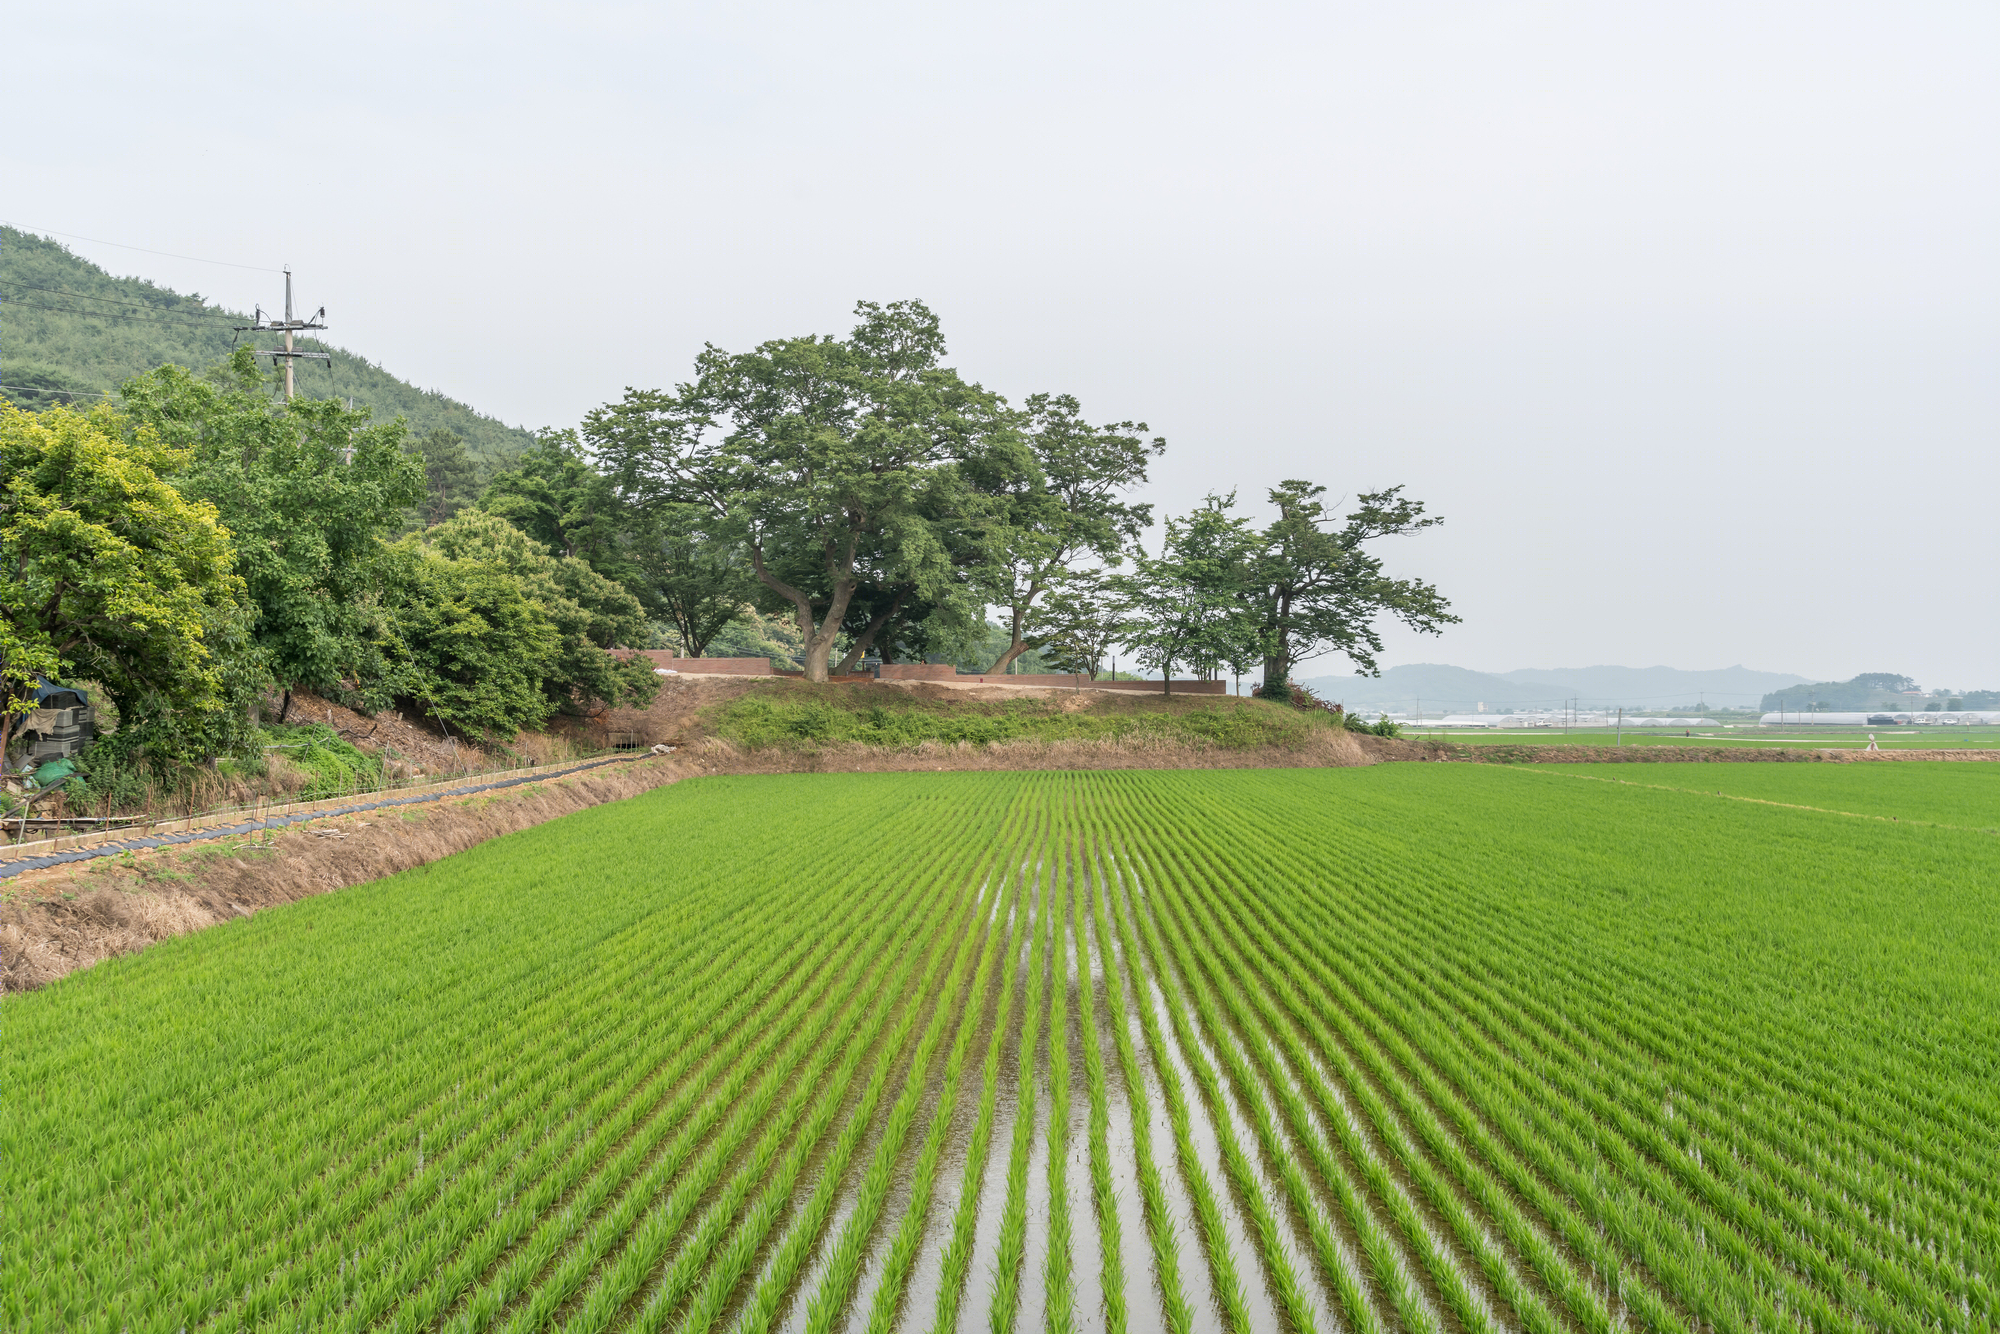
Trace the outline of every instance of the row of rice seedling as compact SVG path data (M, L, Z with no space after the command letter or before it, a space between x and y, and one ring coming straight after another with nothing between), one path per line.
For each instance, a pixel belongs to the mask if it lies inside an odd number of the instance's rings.
M1676 1140L1666 1159L1693 1181L1707 1168L1779 1215L1784 1228L1810 1236L1814 1245L1906 1298L1916 1297L1911 1281L1894 1266L1908 1264L1923 1272L1924 1281L1972 1299L1956 1245L1945 1236L1943 1256L1887 1228L1880 1216L1894 1213L1909 1194L1879 1171L1884 1158L1920 1181L1928 1198L1910 1202L1923 1212L1938 1212L1976 1231L1991 1228L1969 1209L1966 1183L1938 1170L1952 1148L1927 1133L1920 1157L1899 1142L1912 1125L1932 1124L1900 1107L1894 1116L1865 1115L1865 1095L1846 1094L1836 1114L1811 1089L1798 1089L1792 1071L1735 1046L1717 1053L1712 1037L1661 1011L1657 998L1624 1007L1615 1022L1550 1006L1511 982L1509 959L1498 959L1476 984L1498 989L1496 1003L1515 1008L1579 1070L1603 1069L1617 1077L1606 1089L1640 1114L1669 1100L1678 1114L1664 1129ZM1873 1150L1867 1163L1826 1153L1830 1139L1846 1138L1857 1125L1869 1125ZM1664 1041L1669 1059L1698 1052L1714 1078L1689 1080L1658 1069ZM1747 1134L1732 1122L1754 1103L1762 1110ZM1689 1154L1700 1155L1704 1144L1726 1143L1727 1152L1688 1163ZM1537 960L1540 967L1563 967L1559 960ZM1948 1126L1943 1137L1966 1146Z
M1399 1166L1413 1178L1454 1238L1477 1259L1479 1268L1533 1331L1558 1328L1557 1319L1523 1278L1515 1264L1435 1166L1415 1152L1404 1126L1388 1114L1360 1081L1349 1079L1345 1098L1321 1075L1321 1061L1303 1047L1299 1032L1255 981L1269 966L1207 891L1210 871L1233 880L1233 868L1214 865L1195 850L1190 874L1175 875L1173 847L1159 861L1165 882L1187 893L1168 904L1177 926L1176 947L1190 973L1198 966L1211 976L1235 1026L1234 1032L1279 1104L1294 1139L1339 1200L1377 1274L1397 1276L1389 1289L1400 1323L1407 1327L1435 1320L1408 1279L1408 1260L1375 1218L1366 1196L1315 1128L1300 1090L1310 1090L1325 1125L1332 1127L1347 1162L1356 1164L1373 1198L1394 1217L1406 1241L1466 1329L1494 1328L1495 1316L1467 1280L1458 1260L1417 1213L1416 1205L1366 1139L1345 1101L1350 1097L1367 1111L1369 1128L1394 1149ZM1344 1266L1330 1271L1353 1323L1362 1328L1374 1322L1352 1277ZM1294 1162L1267 1128L1260 1138L1284 1171L1297 1209L1311 1213L1299 1197L1308 1193ZM1240 1060L1231 1062L1231 1074L1241 1087L1254 1090L1257 1082ZM1270 1042L1280 1046L1289 1068L1279 1065ZM1209 948L1196 953L1188 944L1203 939ZM1270 977L1273 991L1286 987L1282 977ZM1287 971L1296 965L1287 958L1278 965Z
M1021 1273L1025 1261L1029 1164L1036 1122L1035 1086L1045 999L1044 975L1050 946L1048 924L1051 879L1044 860L1046 829L1029 849L1030 865L1022 869L1031 884L1029 953L1022 983L1026 995L1017 1045L1017 1097L1003 1203L988 1320L992 1334L1007 1334L1014 1328L1021 1295Z
M1950 1328L1975 1314L1972 1292L1952 1293L1934 1267L1929 1274L1906 1273L1879 1289L1848 1290L1839 1273L1813 1261L1815 1252L1791 1229L1807 1214L1799 1200L1782 1192L1787 1182L1777 1178L1760 1179L1754 1192L1771 1200L1773 1207L1790 1199L1791 1209L1778 1225L1760 1214L1766 1204L1734 1193L1749 1179L1734 1168L1734 1145L1757 1134L1758 1127L1737 1127L1735 1143L1711 1140L1716 1151L1701 1158L1698 1144L1675 1163L1674 1130L1655 1132L1607 1097L1598 1096L1574 1080L1537 1084L1524 1074L1495 1089L1488 1107L1494 1125L1506 1125L1508 1106L1528 1110L1525 1117L1515 1116L1511 1125L1529 1133L1514 1140L1530 1156L1538 1156L1536 1138L1562 1143L1566 1128L1581 1135L1587 1129L1594 1138L1629 1136L1624 1168L1599 1158L1600 1170L1631 1171L1644 1188L1670 1203L1648 1223L1640 1216L1641 1229L1626 1235L1614 1224L1612 1235L1656 1263L1679 1299L1699 1301L1702 1281L1692 1265L1676 1266L1689 1253L1719 1255L1711 1276L1725 1264L1746 1275L1745 1282L1722 1273L1714 1289L1746 1294L1767 1313L1796 1312L1830 1328L1936 1319ZM1399 1065L1418 1070L1433 1061L1447 1078L1442 1095L1481 1088L1481 1068L1469 1047L1466 1064L1444 1060L1464 1033L1467 1043L1506 1018L1507 1007L1473 981L1488 970L1458 960L1441 960L1435 942L1451 938L1442 925L1412 921L1433 900L1414 876L1391 876L1394 891L1383 886L1381 907L1367 918L1350 909L1384 880L1373 858L1347 862L1353 883L1323 897L1337 918L1270 947L1271 957L1313 954L1312 941L1329 939L1369 942L1366 957L1389 950L1367 984L1384 989L1373 1000L1361 984L1336 1005L1342 1015L1394 1017L1394 1024L1421 1038L1422 1053L1395 1053ZM1280 917L1295 885L1303 887L1315 878L1283 870L1275 877L1257 866L1295 853L1300 842L1246 832L1242 863L1266 893L1247 918ZM1574 1195L1588 1204L1618 1178L1595 1176L1574 1180ZM1879 1301L1931 1287L1919 1310L1900 1313ZM1516 1042L1492 1049L1508 1062L1537 1060L1534 1045ZM1479 1016L1479 1025L1451 1024L1429 1014L1446 1000L1445 1011ZM1463 992L1450 992L1440 985L1440 970L1450 966L1468 979ZM1520 938L1495 932L1474 935L1484 949L1505 949ZM1827 1249L1852 1264L1858 1256L1845 1241L1826 1242ZM1234 826L1274 823L1234 808ZM1675 1232L1694 1241L1674 1253ZM1383 1067L1385 1085L1397 1081L1397 1068ZM1366 973L1366 962L1351 964L1358 978ZM1366 1033L1350 1038L1358 1047L1370 1040ZM1697 1190L1705 1166L1713 1175ZM1876 1267L1877 1284L1891 1275ZM1777 1300L1765 1303L1762 1292L1772 1292ZM1540 1066L1545 1081L1554 1067Z
M854 1153L868 1131L899 1054L913 1027L919 1010L914 1002L906 1006L895 1033L881 1047L867 1086L838 1138L823 1162L817 1184L776 1247L734 1327L737 1334L767 1334L795 1292L794 1287L823 1234ZM939 936L930 948L917 994L927 994L933 975L943 956L944 937Z
M0 1323L9 1329L422 1331L599 1334L954 1334L983 1317L990 1332L1153 1329L1189 1334L1806 1329L1991 1329L2000 1234L2000 982L1977 961L2000 946L2000 852L1982 835L1467 765L1335 772L900 775L704 780L541 827L418 872L263 914L10 1000L1 1167L11 1244L0 1253ZM1614 821L1621 837L1580 843L1567 828Z
M981 1092L962 1170L959 1199L948 1241L941 1256L937 1299L931 1327L938 1334L956 1334L971 1265L980 1193L997 1116L1002 1052L1012 1013L1023 933L1027 925L1029 902L1025 889L1025 876L1014 873L1018 858L1012 858L1002 867L1014 887L1007 901L1005 942L1000 957L1002 961L998 999L982 1072Z
M1799 1267L1800 1271L1811 1275L1836 1298L1843 1296L1841 1276L1815 1264L1812 1256L1763 1219L1753 1203L1713 1188L1713 1183L1700 1178L1698 1168L1686 1172L1695 1186L1710 1185L1705 1195L1673 1195L1689 1185L1668 1174L1674 1152L1657 1134L1574 1081L1565 1081L1544 1067L1542 1077L1569 1096L1565 1104L1577 1108L1570 1118L1572 1130L1580 1129L1578 1119L1589 1118L1589 1125L1628 1137L1647 1156L1638 1169L1654 1192L1667 1194L1681 1217L1702 1221L1707 1236L1720 1240L1732 1258L1792 1291L1792 1297L1829 1319L1824 1298L1816 1292L1804 1293L1749 1248L1752 1241L1760 1241L1778 1252L1776 1259ZM1496 1017L1505 1013L1482 999L1472 1003ZM1858 1295L1864 1306L1876 1306L1873 1292Z
M427 1141L424 1119L414 1126L402 1125L386 1158L369 1154L366 1142L337 1168L348 1168L348 1186L358 1186L365 1194L338 1194L326 1189L301 1215L313 1231L304 1238L293 1232L288 1236L279 1229L261 1261L252 1246L259 1234L248 1225L255 1215L238 1214L238 1229L232 1240L236 1253L232 1283L223 1293L242 1292L235 1284L239 1280L251 1289L241 1300L253 1313L256 1308L278 1308L286 1298L287 1283L302 1270L310 1270L314 1248L307 1243L313 1235L328 1239L333 1232L343 1232L356 1221L356 1210L366 1203L366 1191L378 1196L414 1168L414 1158L425 1152L421 1145L428 1143L433 1163L450 1138L449 1124L430 1124ZM483 1078L488 1066L458 1062L437 1062L422 1072L404 1065L401 1098L390 1096L380 1080L368 1087L360 1103L361 1110L401 1110L413 1104L431 1113L456 1107L461 1116L492 1116L499 1095L506 1090L506 1081ZM326 1266L352 1274L354 1246L324 1246L328 1252L337 1252L326 1257ZM549 1065L566 1083L571 1081L578 1066L575 1049ZM325 1067L306 1063L289 1088L312 1086ZM274 1101L281 1108L296 1098L297 1106L319 1106L282 1086ZM454 1098L438 1097L438 1086L449 1080L448 1088L475 1088L470 1105L462 1093ZM560 1019L569 1006L559 1006L550 1011L550 1030L560 1030ZM387 1064L366 1042L357 1045L363 1058L372 1058L376 1064ZM283 1211L275 1216L268 1214L259 1222L274 1229L287 1218ZM474 1051L467 1055L475 1062L486 1059L486 1054ZM325 1187L329 1180L323 1174L311 1184ZM200 1214L181 1214L186 1218L209 1218L205 1211ZM333 1102L334 1109L348 1110L347 1102ZM282 1122L282 1116L268 1116L265 1123ZM168 1318L188 1316L188 1312L168 1312ZM439 1004L448 1017L454 1006ZM504 992L494 999L505 1003L509 996ZM377 1253L372 1250L364 1250L364 1259ZM271 1274L270 1282L263 1281L259 1274ZM427 1085L433 1093L428 1099L423 1093ZM270 1268L251 1268L260 1264L276 1267L276 1272ZM327 1136L338 1143L338 1133ZM286 1196L279 1196L280 1205L286 1203ZM317 925L308 921L308 931ZM520 1072L523 1066L514 1066L514 1072ZM340 1054L337 1048L327 1056ZM245 1178L250 1182L258 1182L258 1178ZM193 1312L197 1319L205 1312ZM318 1080L322 1085L333 1080ZM570 1033L577 1029L570 1023Z
M1128 1319L1120 1219L1109 1144L1110 1100L1102 1042L1096 1019L1094 971L1105 977L1107 988L1118 981L1108 960L1099 959L1100 969L1093 970L1091 927L1100 886L1091 873L1097 859L1089 855L1080 831L1070 849L1069 918L1077 952L1077 1022L1080 1033L1088 1108L1088 1155L1092 1204L1097 1223L1100 1264L1099 1279L1105 1334L1126 1334Z

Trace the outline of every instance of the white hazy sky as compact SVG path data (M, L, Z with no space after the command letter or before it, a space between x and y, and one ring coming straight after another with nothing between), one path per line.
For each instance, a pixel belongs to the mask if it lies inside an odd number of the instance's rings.
M304 306L327 305L335 341L516 424L569 424L628 385L669 385L701 346L845 329L854 300L920 296L940 312L960 369L1001 392L1070 391L1098 418L1143 418L1171 442L1148 498L1173 509L1234 486L1247 501L1294 475L1345 493L1403 482L1448 520L1443 530L1391 545L1392 569L1434 579L1465 618L1440 640L1395 636L1388 662L1445 661L1482 669L1598 663L1760 667L1823 678L1894 669L1932 686L2000 688L2000 623L1993 604L2000 503L1999 10L1989 3L1012 4L106 5L85 2L9 9L0 218L133 246L297 271ZM277 276L71 241L95 261L242 306L281 298Z

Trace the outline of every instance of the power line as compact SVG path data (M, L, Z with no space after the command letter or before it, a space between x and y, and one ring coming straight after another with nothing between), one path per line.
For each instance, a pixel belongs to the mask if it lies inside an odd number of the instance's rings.
M210 323L206 320L164 313L144 315L88 309L75 306L26 300L17 297L10 300L9 304L15 307L52 313L69 313L88 318L157 324L168 323L181 323L218 332L233 329L231 325ZM241 317L224 315L224 319Z
M220 261L188 256L94 238L19 223L0 218L0 223L28 232L59 236L156 255L190 261L268 273L282 272L282 270L227 261Z
M132 301L80 292L70 289L47 287L24 283L13 280L0 279L0 284L20 290L49 294L164 313L179 313L180 308L159 305L155 303ZM240 317L218 309L204 318L231 319ZM207 310L197 303L197 309Z

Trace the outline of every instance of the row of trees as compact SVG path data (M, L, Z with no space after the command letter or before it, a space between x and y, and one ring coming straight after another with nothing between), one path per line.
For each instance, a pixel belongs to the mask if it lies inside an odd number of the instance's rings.
M777 628L812 681L855 666L862 658L960 660L1002 625L990 673L1033 651L1044 664L1095 675L1114 651L1168 674L1261 671L1269 693L1282 690L1295 662L1337 651L1372 671L1385 617L1431 632L1455 618L1428 583L1388 577L1367 544L1436 523L1396 490L1362 496L1346 515L1329 512L1320 486L1289 481L1269 493L1276 517L1255 525L1224 495L1166 521L1156 553L1142 542L1155 516L1133 497L1166 445L1140 422L1090 423L1073 397L1038 393L1016 407L948 367L938 319L920 303L862 304L851 334L777 340L740 354L708 347L674 390L636 390L588 414L580 430L546 430L512 468L484 480L448 431L413 443L401 420L379 424L333 400L274 403L247 352L205 377L168 365L125 384L122 408L0 417L7 485L0 492L0 677L11 718L38 676L97 681L157 750L187 759L224 753L246 742L251 699L303 689L416 708L455 730L507 734L561 710L648 700L657 683L648 665L606 651L669 643L690 654L770 642Z
M707 347L688 381L672 390L633 390L585 418L576 467L587 453L601 470L606 493L654 515L711 564L677 563L690 592L750 576L756 597L789 610L799 630L808 680L851 668L871 648L887 659L931 654L999 607L1010 642L988 670L999 672L1031 647L1065 669L1096 673L1114 645L1163 672L1261 669L1268 692L1282 691L1296 662L1337 651L1372 672L1384 616L1431 633L1454 620L1443 597L1423 580L1389 578L1366 543L1436 524L1397 489L1361 496L1349 515L1329 514L1322 487L1294 480L1270 492L1278 517L1261 529L1233 511L1234 497L1215 497L1188 516L1167 519L1159 555L1142 547L1152 508L1129 499L1166 445L1141 423L1090 424L1072 397L1037 393L1018 409L943 364L945 345L937 318L920 303L861 304L850 336L774 340L742 354ZM699 652L698 618L688 616L682 639ZM744 592L736 583L714 610Z
M462 507L440 524L415 529L412 516L432 500L426 461L399 420L380 425L330 399L274 403L247 351L206 378L169 365L125 383L122 409L23 411L0 405L0 754L40 678L95 682L117 705L121 744L168 766L239 752L254 744L254 702L275 688L282 721L294 690L310 688L372 709L405 702L454 731L504 736L594 700L642 703L657 687L647 663L622 661L605 650L649 635L646 613L631 593L584 562L551 551L502 516Z

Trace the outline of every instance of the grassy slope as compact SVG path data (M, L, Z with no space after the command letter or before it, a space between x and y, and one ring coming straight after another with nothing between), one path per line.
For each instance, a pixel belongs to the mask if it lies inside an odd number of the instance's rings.
M0 236L0 318L4 318L4 364L0 371L9 398L24 408L39 409L57 401L93 402L125 380L169 361L202 370L228 353L237 337L230 326L250 323L245 313L225 310L137 278L117 278L54 241L6 228ZM304 348L333 352L331 367L301 362L300 391L316 397L348 397L373 409L378 421L402 414L418 435L442 426L458 433L473 454L490 462L514 458L533 439L527 430L502 423L436 391L422 390L344 350L308 339ZM241 335L261 346L275 346L270 335Z
M1227 748L1296 747L1327 726L1322 717L1245 698L1204 696L1173 699L1092 691L992 700L940 689L933 694L901 687L864 684L811 687L797 681L760 682L704 715L705 730L750 749L809 749L842 742L904 748L922 743L1156 739Z

